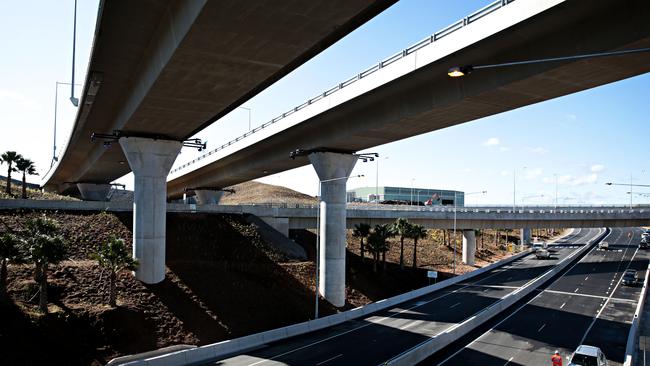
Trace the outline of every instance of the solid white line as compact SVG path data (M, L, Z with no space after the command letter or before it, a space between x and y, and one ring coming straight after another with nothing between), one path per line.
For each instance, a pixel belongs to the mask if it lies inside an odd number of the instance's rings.
M574 296L586 297L602 299L604 301L608 298L607 296L603 296L587 294L579 294L566 292L562 291L552 290L545 289L547 290L543 290L544 292ZM619 298L610 298L615 301L626 302L632 302L636 303L636 301L635 300ZM567 303L565 303L559 308L561 308Z
M340 354L331 358L316 364L318 366L326 363L342 356L344 355L342 354Z
M473 344L510 318L526 306L532 302L544 292L540 291L538 295L537 295L529 301L518 308L513 312L490 329L478 337L461 349L457 351L438 364L438 366L442 365L461 352L468 348ZM578 261L565 272L565 275L571 273L569 272L582 261ZM584 259L588 257L598 246L594 246L594 247L586 253ZM599 236L600 231L595 234Z
M538 333L539 332L545 327L546 323L545 323L538 329Z
M620 284L623 276L622 275L616 286L598 312L587 329L582 338L579 344L583 344L584 341L595 323L600 316L602 312L607 306L613 295ZM627 243L626 249L622 256L619 265L620 269L620 263L622 263L625 255L629 247L629 245L634 237L634 234ZM628 269L634 258L638 252L638 246L633 255L630 259L628 263L623 272ZM615 278L619 272L617 268L617 271L614 276Z
M455 307L461 304L460 302L457 303L449 307L450 309Z

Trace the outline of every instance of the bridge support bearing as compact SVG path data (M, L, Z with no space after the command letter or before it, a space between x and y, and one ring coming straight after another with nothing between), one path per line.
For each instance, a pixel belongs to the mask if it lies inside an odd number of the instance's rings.
M76 183L77 187L84 201L107 201L111 189L111 185L107 183Z
M204 189L197 189L193 191L195 192L196 198L198 204L218 204L224 193L223 191L212 190Z
M531 228L522 228L520 237L521 237L520 241L522 249L526 246L531 244L531 236L532 238L531 232Z
M475 265L476 241L475 231L473 230L463 230L462 260L464 264L471 265Z
M321 206L319 221L320 229L319 274L319 293L332 304L337 307L345 306L346 297L345 292L345 278L346 230L346 182L358 159L358 155L328 152L314 152L307 155L320 180Z
M172 165L181 149L183 142L135 137L121 137L119 141L134 175L133 237L133 257L139 261L139 265L135 273L136 278L146 283L152 284L163 281L165 277L165 245L166 223L166 178Z

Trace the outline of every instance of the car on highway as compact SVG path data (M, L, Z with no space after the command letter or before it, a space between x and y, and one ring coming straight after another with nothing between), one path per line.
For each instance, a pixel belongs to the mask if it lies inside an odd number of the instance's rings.
M546 249L539 249L535 251L535 255L537 259L549 259L551 256L550 252Z
M608 364L607 359L602 351L597 347L586 345L580 345L571 357L566 357L569 361L568 366L607 366Z
M647 236L642 238L639 244L639 248L642 249L647 249L650 241L650 237Z
M601 250L607 250L609 249L609 245L608 242L604 241L601 241L598 245L598 249Z
M633 269L629 269L624 272L622 280L622 284L628 286L632 286L636 285L639 281L638 272Z

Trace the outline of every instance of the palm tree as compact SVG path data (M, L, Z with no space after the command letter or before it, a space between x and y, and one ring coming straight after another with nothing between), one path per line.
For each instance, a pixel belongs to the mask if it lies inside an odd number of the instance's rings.
M369 236L371 228L369 224L365 223L361 223L354 226L356 227L353 230L353 237L361 239L360 240L360 252L362 263L364 262L364 255L365 251L364 244L364 238L366 238Z
M409 238L413 239L414 243L413 252L413 259L412 268L415 269L417 268L417 244L419 239L423 239L427 237L428 230L424 228L425 227L421 225L415 224L411 226L411 227L408 233Z
M22 198L27 200L26 181L26 174L33 175L37 175L34 162L29 159L22 158L16 161L16 166L17 170L23 172L22 179Z
M8 261L14 261L19 258L19 253L18 248L19 240L13 235L8 233L4 233L0 238L0 260L1 264L0 275L0 295L4 295L6 292L7 279L8 275L7 270L7 265Z
M43 313L47 313L47 285L48 268L49 264L56 264L65 259L67 255L66 247L63 238L58 234L59 228L56 221L44 216L40 218L27 220L27 231L25 236L21 242L21 247L22 255L26 261L33 263L35 266L34 278L39 283L39 308Z
M386 268L386 253L390 248L389 243L388 245L387 239L393 237L395 234L392 225L388 224L383 224L381 225L376 225L373 232L381 238L381 246L380 251L382 255L383 269L385 272Z
M128 252L123 239L111 238L106 244L101 244L98 251L94 257L98 262L100 266L104 267L110 271L109 284L109 306L116 307L117 289L116 291L117 274L123 270L136 270L138 263Z
M5 191L8 195L11 195L11 173L17 171L13 164L17 162L18 160L22 159L22 156L14 151L7 151L0 156L0 163L5 163L8 165L7 176L7 180L6 184Z
M379 255L382 251L386 245L385 244L385 239L380 235L375 232L371 232L368 237L367 241L368 247L373 256L373 272L377 273L377 268L379 260Z
M393 232L400 236L400 269L403 270L404 268L404 238L407 237L409 231L411 227L411 225L406 218L398 218L393 225Z

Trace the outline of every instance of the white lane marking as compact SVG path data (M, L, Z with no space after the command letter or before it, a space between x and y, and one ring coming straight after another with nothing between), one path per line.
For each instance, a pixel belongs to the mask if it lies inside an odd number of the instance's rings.
M510 359L503 365L505 366L509 364L514 358L515 357L510 357Z
M539 332L545 327L546 323L545 323L538 329L538 333Z
M475 339L464 347L460 349L448 357L438 364L438 366L443 365L458 354L468 348L473 344L485 336L518 312L526 306L531 303L544 292L540 290L538 294L532 299L518 308L513 312L509 315L480 336ZM569 274L582 260L577 262L566 271L563 277ZM595 247L587 252L583 258L583 260L585 259L596 250L597 246L593 246ZM600 234L600 230L596 231L596 235ZM579 230L582 231L582 229Z
M579 289L580 288L576 288L574 291L574 293L578 293L577 292Z
M449 307L450 309L455 307L461 304L460 302L457 303Z
M489 288L496 289L516 289L520 288L516 286L511 286L493 285L476 285L472 287L479 287L489 289Z
M605 301L598 312L585 332L579 344L583 344L589 332L592 328L595 323L600 316L602 312L606 307L622 280L622 275L619 280L614 289ZM617 271L614 276L615 277L617 276L619 271L620 265L622 263L630 243L634 237L634 234L629 240L627 244L625 252L622 256ZM627 264L623 272L628 269L634 258L638 252L638 246Z
M590 276L586 276L585 279L585 281L587 281L589 277Z
M566 305L566 302L564 303L560 306L560 310L561 309Z
M546 289L542 291L545 292L565 295L574 296L586 297L602 299L603 303L608 297L607 296L603 296L587 294L579 293L580 294L566 292L562 291L552 290ZM636 301L631 299L617 298L611 298L612 300L622 302L629 302L636 303ZM564 303L560 306L560 309L564 307L566 303Z
M342 354L340 354L331 358L316 364L317 366L321 365L338 358L344 355Z

